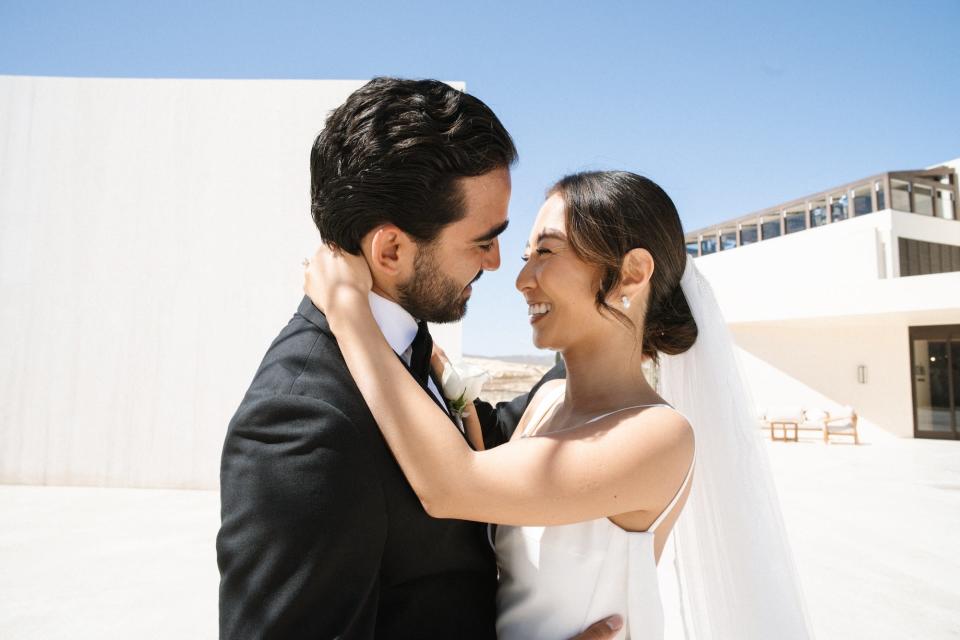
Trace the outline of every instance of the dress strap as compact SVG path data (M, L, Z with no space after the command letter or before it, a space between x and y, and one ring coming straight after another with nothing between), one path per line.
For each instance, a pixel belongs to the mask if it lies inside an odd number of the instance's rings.
M694 443L694 455L684 480L681 486L671 501L668 505L647 530L650 533L654 533L658 527L663 521L672 511L683 494L692 476L696 458L696 446Z
M664 403L656 403L652 404L648 404L634 405L620 408L592 418L584 424L588 424L616 414L625 411L638 408L645 408L659 406L663 406L672 408L671 405Z
M532 428L538 427L549 411L563 395L565 392L565 384L557 384L553 392L545 395L540 401L530 420L525 426L523 431L520 436L525 438Z

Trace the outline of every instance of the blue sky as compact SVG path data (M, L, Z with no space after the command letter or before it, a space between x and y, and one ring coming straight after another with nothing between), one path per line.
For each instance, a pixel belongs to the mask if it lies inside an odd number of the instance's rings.
M496 111L515 138L522 159L515 170L510 229L502 239L503 266L477 284L464 329L464 351L494 355L533 353L524 304L512 287L526 235L546 187L563 174L582 169L623 168L647 175L662 185L676 202L686 229L692 229L882 171L921 167L960 156L960 40L960 2L805 2L801 3L505 2L57 2L0 0L0 73L81 76L362 79L381 74L461 80Z

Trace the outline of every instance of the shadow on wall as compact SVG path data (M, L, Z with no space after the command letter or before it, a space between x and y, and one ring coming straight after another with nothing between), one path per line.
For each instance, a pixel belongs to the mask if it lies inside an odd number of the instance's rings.
M770 408L777 407L821 408L828 411L847 405L853 406L870 435L912 437L913 427L907 328L889 324L859 324L831 325L821 322L778 324L748 324L733 326L732 331L738 346L743 368L758 406ZM860 365L866 367L866 382L860 383L857 376Z

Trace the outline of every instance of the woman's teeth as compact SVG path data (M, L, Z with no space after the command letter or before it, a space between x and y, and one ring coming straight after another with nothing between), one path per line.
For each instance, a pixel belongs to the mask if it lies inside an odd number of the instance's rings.
M542 315L548 313L552 309L552 305L545 303L541 303L537 304L532 304L528 305L528 315L533 316Z

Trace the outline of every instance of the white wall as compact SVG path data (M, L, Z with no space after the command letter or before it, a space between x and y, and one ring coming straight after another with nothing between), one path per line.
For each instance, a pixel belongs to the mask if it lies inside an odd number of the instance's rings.
M711 283L728 322L735 323L778 321L805 318L855 316L951 309L960 313L960 272L898 278L898 237L960 245L960 223L890 210L880 212L702 257L696 259L698 267Z
M362 83L358 81L262 81L35 78L0 76L0 401L0 482L143 487L216 487L223 433L267 347L295 310L301 296L301 258L312 253L319 239L309 215L309 149L328 112ZM438 327L435 336L455 356L460 350L460 326Z
M734 326L732 330L741 352L743 367L757 403L766 407L797 407L830 409L849 404L856 409L867 433L867 441L887 433L902 437L913 437L913 424L910 357L907 325L899 321L881 321L864 319L855 323L792 323ZM866 384L858 383L857 370L861 365L866 367ZM871 427L880 428L882 432L870 431Z

